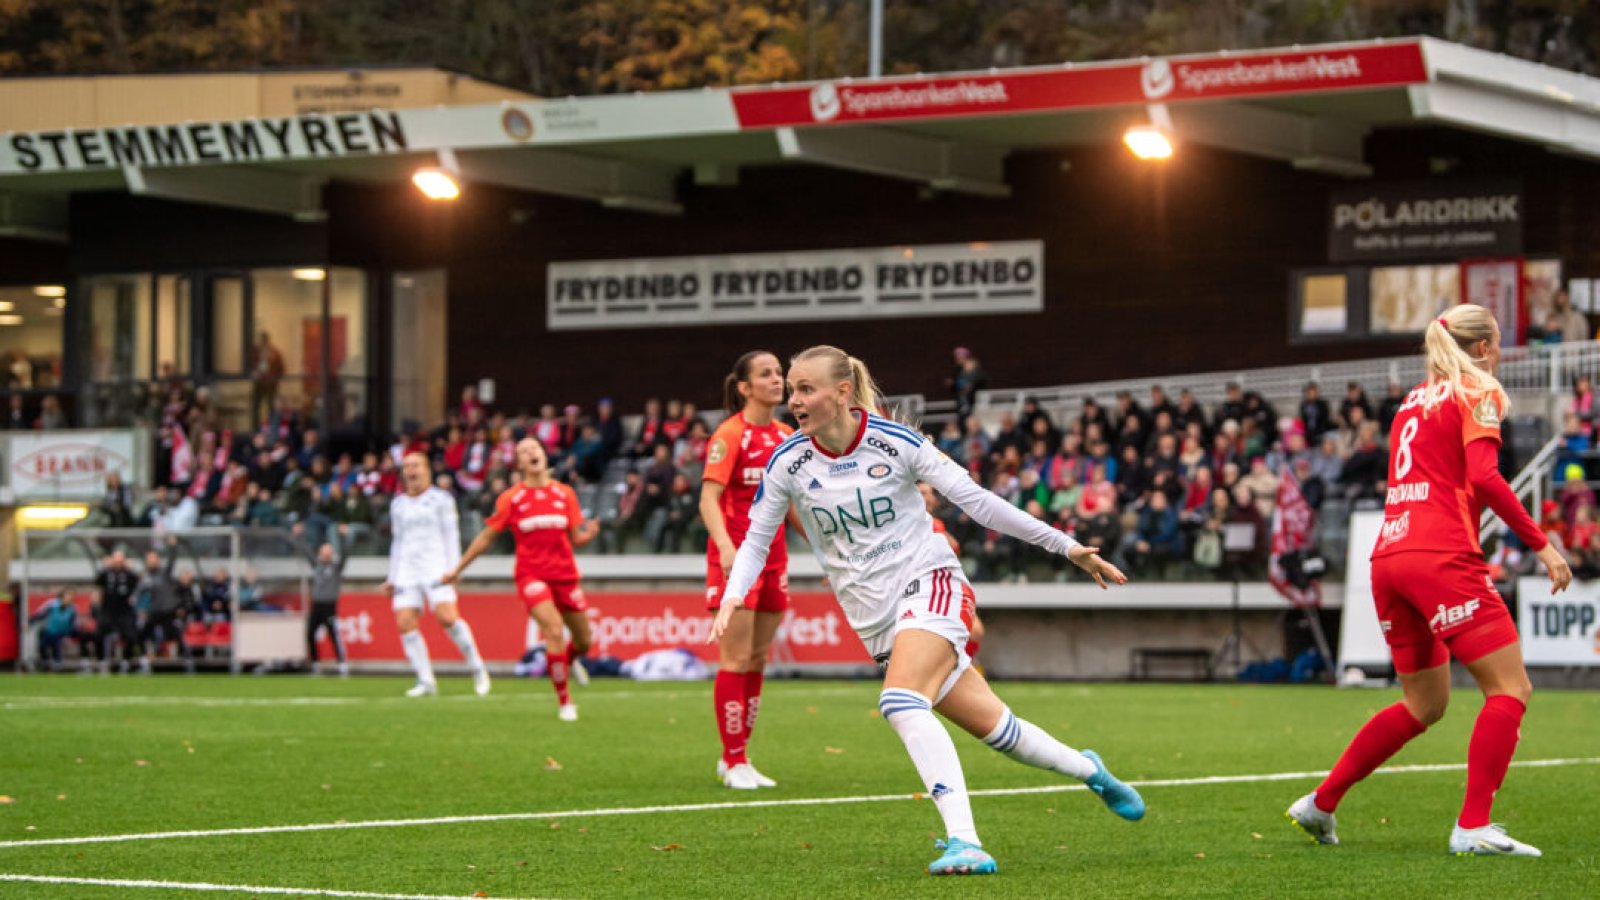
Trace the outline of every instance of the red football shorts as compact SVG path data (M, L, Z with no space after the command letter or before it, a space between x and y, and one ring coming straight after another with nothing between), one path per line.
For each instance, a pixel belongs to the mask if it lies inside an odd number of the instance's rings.
M788 609L790 604L788 577L784 568L767 568L757 579L746 598L746 607L765 612L782 612ZM720 565L708 565L706 584L707 609L714 612L718 609L726 584Z
M577 581L548 582L534 578L524 578L519 577L516 581L518 595L527 610L531 611L534 606L548 600L553 600L559 610L565 612L581 612L587 610L586 599Z
M1520 639L1509 611L1494 586L1486 563L1475 554L1417 551L1389 555L1372 561L1372 584L1376 611L1397 672L1408 674L1445 664L1452 656L1465 663L1473 662Z

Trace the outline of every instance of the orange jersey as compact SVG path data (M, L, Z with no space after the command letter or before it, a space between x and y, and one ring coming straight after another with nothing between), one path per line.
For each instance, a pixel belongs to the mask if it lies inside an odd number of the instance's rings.
M720 505L729 535L736 547L742 543L749 526L750 510L772 452L793 430L779 421L765 426L751 426L740 412L721 422L708 444L703 480L724 485ZM766 569L786 568L787 558L784 529L780 526L772 544ZM720 564L718 549L713 541L708 543L709 563L714 566Z
M575 491L565 483L553 482L545 488L536 488L520 483L502 492L497 499L494 513L486 522L487 527L512 532L516 548L515 574L518 579L533 578L549 582L576 581L579 576L569 535L570 529L582 523L582 512Z
M1484 438L1500 443L1501 408L1494 398L1483 393L1453 391L1448 384L1430 386L1425 383L1412 390L1394 419L1390 435L1391 449L1384 523L1372 558L1413 550L1448 551L1481 555L1478 525L1482 504L1468 478L1466 446ZM1441 401L1425 415L1424 400L1431 391Z

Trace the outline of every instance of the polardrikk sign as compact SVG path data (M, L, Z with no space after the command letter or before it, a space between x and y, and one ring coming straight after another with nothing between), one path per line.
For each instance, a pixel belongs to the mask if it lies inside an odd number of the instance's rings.
M1517 255L1522 251L1523 201L1520 183L1514 180L1487 180L1466 182L1454 181L1356 184L1334 188L1330 194L1329 223L1329 260L1333 262L1360 262L1386 260L1416 260Z
M618 259L552 263L547 274L547 324L552 330L804 320L822 316L836 318L878 318L973 314L1035 312L1043 309L1043 244L1038 240L658 258Z

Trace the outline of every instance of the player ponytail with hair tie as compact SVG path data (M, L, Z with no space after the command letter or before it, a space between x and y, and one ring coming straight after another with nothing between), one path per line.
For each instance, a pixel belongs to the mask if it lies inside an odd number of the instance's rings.
M1424 406L1430 414L1450 393L1461 392L1480 393L1494 396L1499 404L1502 417L1509 411L1510 401L1500 382L1487 367L1487 361L1473 356L1470 349L1485 341L1492 341L1495 327L1493 316L1486 308L1473 304L1460 304L1447 311L1425 329L1424 342L1429 387L1424 400ZM1448 391L1437 390L1438 385L1449 385Z

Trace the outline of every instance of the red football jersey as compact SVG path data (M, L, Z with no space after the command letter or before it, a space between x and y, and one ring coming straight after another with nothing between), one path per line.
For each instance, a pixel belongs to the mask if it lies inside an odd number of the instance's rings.
M499 531L512 530L516 548L515 576L519 578L534 578L545 581L576 581L579 577L569 534L570 529L582 523L582 513L576 493L570 486L560 482L552 482L548 487L536 488L520 483L502 492L497 499L495 511L485 525Z
M715 431L708 446L703 479L725 486L719 502L729 535L736 547L742 543L749 527L749 513L769 459L774 450L793 430L779 421L765 426L751 426L739 412L722 422ZM787 568L787 553L783 526L780 526L772 544L766 569ZM708 555L711 566L721 565L715 541L708 541Z
M1481 553L1478 524L1482 505L1467 477L1466 447L1473 441L1486 438L1500 444L1501 407L1493 396L1479 392L1453 391L1447 382L1430 387L1425 383L1412 390L1394 419L1390 434L1391 449L1384 523L1372 558L1400 552L1420 550ZM1441 401L1428 413L1423 402L1430 390Z

